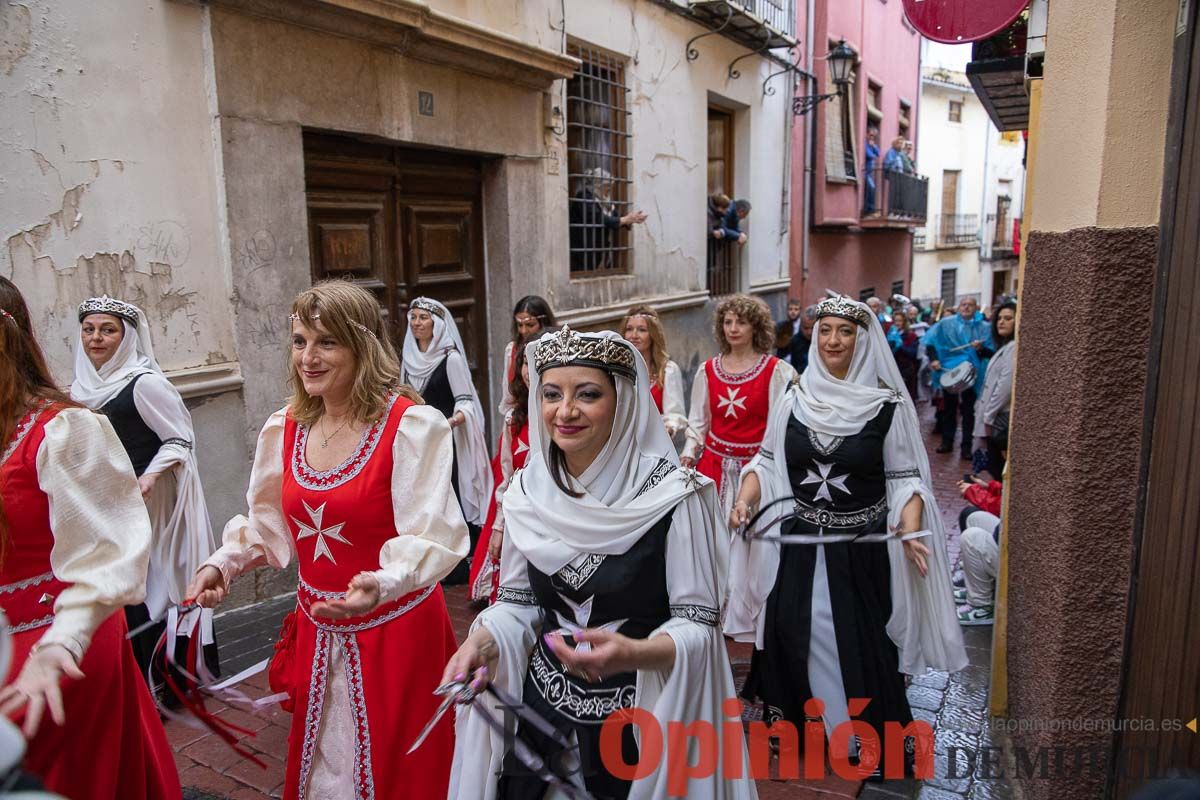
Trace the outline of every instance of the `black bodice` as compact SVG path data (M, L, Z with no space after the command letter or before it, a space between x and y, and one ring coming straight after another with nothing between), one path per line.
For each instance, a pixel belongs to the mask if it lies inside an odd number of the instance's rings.
M145 471L162 445L162 441L145 422L138 411L134 398L135 385L146 373L142 373L133 377L122 390L99 409L109 420L123 445L132 464L136 475L140 477Z
M542 615L544 633L561 629L569 644L575 644L567 632L572 625L581 628L607 628L631 638L643 639L667 620L671 612L666 580L666 541L673 514L671 510L652 526L632 548L622 555L590 555L579 564L566 566L550 576L529 565L528 571L531 588ZM540 638L532 653L527 688L532 687L554 710L572 722L599 725L611 712L632 706L637 673L618 673L593 684L565 671L558 658Z
M436 408L448 418L454 414L455 408L455 397L448 378L447 369L448 357L444 357L430 376L421 394L426 404Z
M832 531L865 530L864 525L879 531L886 511L886 479L884 463L884 442L891 426L896 404L886 403L875 417L866 423L859 432L851 436L835 438L827 444L822 443L813 431L793 416L789 421L785 442L787 467L793 493L799 504L800 523L806 530L822 528Z

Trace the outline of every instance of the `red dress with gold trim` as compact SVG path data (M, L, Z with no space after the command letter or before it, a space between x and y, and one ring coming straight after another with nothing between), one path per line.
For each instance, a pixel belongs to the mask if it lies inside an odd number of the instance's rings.
M527 422L515 436L502 434L496 455L492 460L492 466L495 490L489 506L489 511L472 559L469 582L471 598L477 600L487 596L489 603L494 602L499 585L500 570L498 562L489 563L490 559L488 552L489 542L498 516L502 507L497 501L514 472L524 467L529 451L529 431ZM511 468L501 456L507 438L511 459Z
M758 452L764 436L771 403L770 387L778 358L764 354L751 369L736 375L728 374L721 366L719 356L704 363L707 381L710 425L705 441L703 453L697 463L697 470L715 481L725 511L733 504L729 495L736 491L741 470Z
M124 613L113 613L97 628L79 666L86 678L61 682L66 725L59 728L47 713L28 746L22 769L39 777L49 790L66 797L93 800L176 800L182 792L172 753L152 699L125 638L127 628ZM44 595L56 596L68 587L52 573L50 555L56 539L50 524L49 498L40 486L36 460L48 424L61 409L47 408L25 415L0 459L0 487L9 534L0 575L0 604L9 619L14 659L4 685L17 678L32 649L55 618L51 606L41 600Z
M394 396L388 410L363 437L356 452L340 466L322 473L309 467L305 456L308 431L288 414L284 430L282 511L294 538L299 565L293 666L295 696L284 797L321 799L308 785L314 759L349 759L354 799L425 800L446 795L453 748L452 716L446 716L414 754L405 755L441 701L431 693L439 684L444 666L457 648L442 591L437 583L382 604L368 615L337 621L312 617L307 610L315 601L342 597L354 575L379 569L381 546L396 535L392 496L393 442L403 414L414 404ZM344 747L334 718L348 709L352 748Z

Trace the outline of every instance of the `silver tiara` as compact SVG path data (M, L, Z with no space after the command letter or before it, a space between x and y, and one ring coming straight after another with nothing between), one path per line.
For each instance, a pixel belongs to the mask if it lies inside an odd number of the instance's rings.
M423 310L440 318L444 319L445 315L444 309L440 306L425 298L421 297L413 300L410 304L410 311L416 309Z
M131 304L114 299L106 295L91 298L78 305L78 319L80 323L89 314L102 313L117 316L127 321L135 327L138 325L138 317L137 308Z
M347 320L351 325L359 329L359 330L377 340L378 338L374 332L364 325L354 320ZM289 316L289 320L294 321L300 321L300 316L296 313L291 313ZM318 321L322 316L318 313L311 315L311 318Z
M834 316L848 320L864 327L868 327L872 319L872 315L870 311L856 304L845 296L840 296L823 299L817 306L817 317Z
M588 366L598 368L634 380L636 375L635 357L631 347L614 339L577 333L564 324L562 329L537 345L534 357L535 368L539 374L550 368L565 366Z

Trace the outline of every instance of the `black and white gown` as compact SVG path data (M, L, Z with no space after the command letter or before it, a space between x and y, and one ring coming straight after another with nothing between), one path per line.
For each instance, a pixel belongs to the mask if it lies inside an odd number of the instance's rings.
M762 639L755 651L751 674L742 692L747 700L762 700L767 718L804 722L804 703L811 697L820 698L831 712L826 719L845 714L847 699L870 698L866 711L856 716L882 733L885 721L907 725L912 719L896 647L888 635L887 624L892 612L891 567L887 542L844 542L825 545L791 545L782 547L774 583L766 600ZM871 534L888 532L888 504L884 449L896 406L886 403L858 434L844 438L819 435L793 416L789 418L783 455L798 517L783 525L783 534ZM894 479L910 478L896 471L890 475ZM766 452L766 461L782 455Z

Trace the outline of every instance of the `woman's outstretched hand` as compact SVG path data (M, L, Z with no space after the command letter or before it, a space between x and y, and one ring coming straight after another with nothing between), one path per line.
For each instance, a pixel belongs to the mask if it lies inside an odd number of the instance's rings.
M480 626L467 638L447 663L441 679L441 686L453 682L470 682L470 688L476 693L482 691L496 673L499 653L494 637L485 627Z
M325 601L317 601L310 606L310 613L314 616L330 619L338 620L370 613L380 604L382 593L377 576L364 572L357 575L351 580L344 598Z
M185 604L192 602L204 608L213 608L223 600L227 592L227 588L221 571L214 566L206 565L197 572L187 589Z

